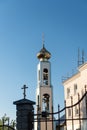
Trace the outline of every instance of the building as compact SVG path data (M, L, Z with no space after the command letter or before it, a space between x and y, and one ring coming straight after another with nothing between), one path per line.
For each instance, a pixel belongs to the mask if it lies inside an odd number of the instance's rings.
M78 72L63 82L64 90L65 99L66 103L66 107L69 106L75 105L74 106L67 109L66 110L66 119L70 119L72 120L67 120L66 123L67 130L87 130L87 119L85 120L79 120L81 118L87 118L87 99L86 97L84 98L83 99L80 103L78 103L85 93L87 88L86 85L87 87L87 63L85 63L81 65L78 68ZM77 119L78 119L78 120L74 120Z
M47 113L52 113L53 111L53 88L51 82L51 64L49 60L51 57L51 53L44 47L44 43L42 49L38 52L37 57L39 60L39 62L37 68L37 84L36 99L36 106L37 104L36 113L39 114L43 114L37 117L38 118L38 122L35 123L35 130L42 130L46 129L48 130L52 130L53 125L51 120L52 120L52 115L50 115L48 114ZM45 122L45 116L46 116L47 122L47 125ZM45 115L45 114L47 114L47 115Z

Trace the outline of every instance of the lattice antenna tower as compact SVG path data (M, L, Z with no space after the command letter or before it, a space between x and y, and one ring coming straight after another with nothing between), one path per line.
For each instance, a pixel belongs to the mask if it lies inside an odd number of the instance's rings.
M78 67L83 64L84 64L84 50L82 50L82 56L80 58L80 49L78 47Z
M82 50L82 64L84 64L84 50Z

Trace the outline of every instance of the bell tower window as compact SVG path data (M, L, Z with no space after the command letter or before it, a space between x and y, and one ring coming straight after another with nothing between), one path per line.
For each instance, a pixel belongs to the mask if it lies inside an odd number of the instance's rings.
M47 94L44 94L43 97L43 111L45 111L49 112L49 97L51 97Z
M43 83L44 85L48 85L48 70L49 69L45 68L43 70Z

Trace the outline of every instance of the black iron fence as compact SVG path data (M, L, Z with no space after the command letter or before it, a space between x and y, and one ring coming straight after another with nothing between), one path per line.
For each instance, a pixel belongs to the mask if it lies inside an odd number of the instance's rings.
M15 128L13 128L13 127L9 125L3 125L5 124L1 125L0 126L1 129L0 130L15 130Z
M60 109L60 105L58 105L58 110L59 111L50 113L43 111L45 112L37 113L39 114L34 114L34 121L32 122L36 122L38 123L37 127L38 125L38 130L40 130L40 126L41 122L45 122L45 130L49 130L49 128L47 126L50 121L52 124L52 130L54 130L54 126L56 130L62 130L60 129L66 130L70 129L71 130L87 130L87 92L85 88L85 92L82 96L81 98L79 94L77 94L78 96L78 100L75 104L74 101L73 97L70 97L70 99L71 105L69 106L66 105L66 100L65 103L65 107L62 109ZM47 118L51 115L51 119ZM77 129L75 125L78 124L77 127ZM52 110L53 112L53 107Z
M64 106L66 106L62 109L60 109L60 105L58 105L58 110L57 112L53 112L53 106L52 109L52 113L49 113L45 111L42 112L38 111L38 114L33 114L31 110L31 114L27 115L29 117L28 121L25 122L28 123L29 127L29 130L34 130L34 125L36 121L37 125L37 130L41 130L41 123L44 122L45 126L43 130L50 130L50 128L48 126L49 123L51 127L51 130L87 130L87 92L85 87L85 91L83 95L81 97L78 93L77 96L77 102L75 103L74 104L75 100L74 102L74 97L70 97L69 99L70 103L70 106L67 106L67 102L66 100ZM12 127L9 123L9 120L7 124L6 125L6 121L5 123L3 119L3 123L4 124L0 125L0 130L15 130L15 128L14 123ZM23 121L22 124L24 125Z
M11 126L8 119L6 124L6 120L2 119L2 124L0 126L0 130L15 130L15 123L13 121L13 126L11 123Z

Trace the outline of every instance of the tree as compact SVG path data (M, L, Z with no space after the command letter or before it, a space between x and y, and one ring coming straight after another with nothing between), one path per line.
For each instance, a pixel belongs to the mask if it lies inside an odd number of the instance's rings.
M10 122L10 118L5 114L4 115L0 120L0 130L12 130L12 128L15 128L16 122L15 124L15 120L11 120Z

